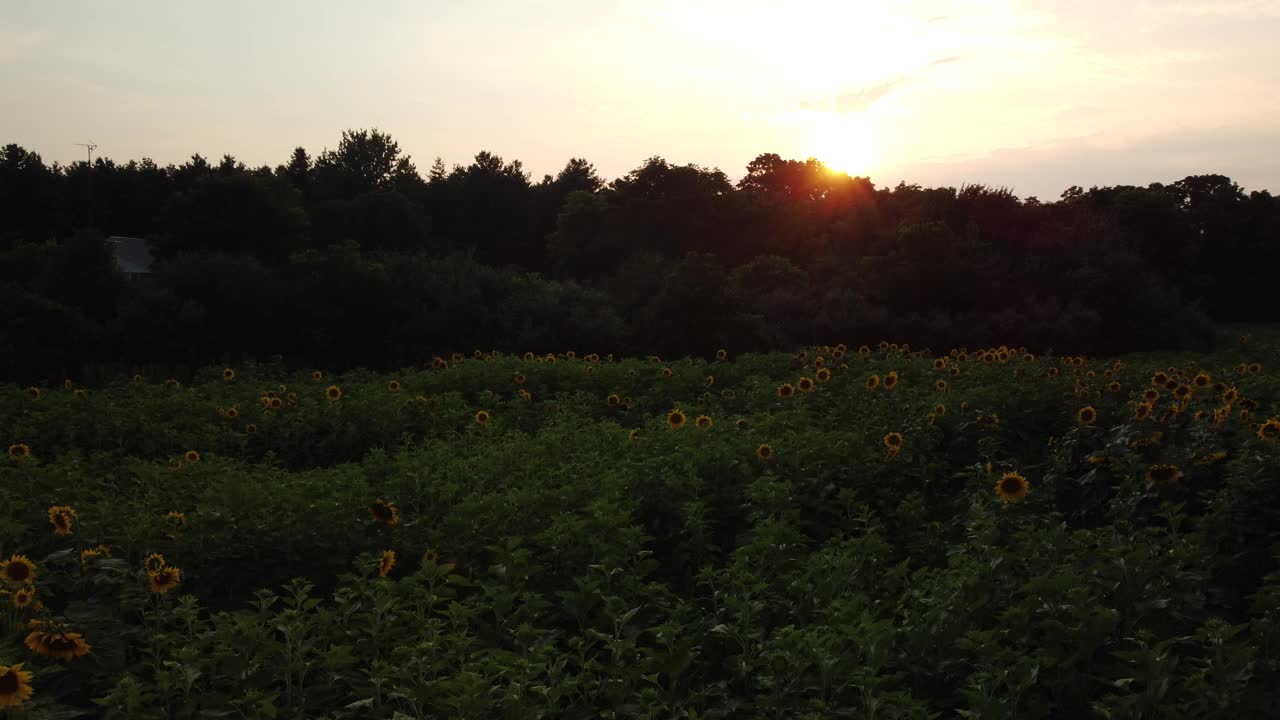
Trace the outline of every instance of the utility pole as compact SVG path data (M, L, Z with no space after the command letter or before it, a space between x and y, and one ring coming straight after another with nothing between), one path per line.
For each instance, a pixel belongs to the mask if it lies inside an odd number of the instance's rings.
M91 229L93 226L93 206L92 183L92 153L98 146L91 140L87 143L76 143L78 145L86 148L88 161L86 166L87 190L87 224Z

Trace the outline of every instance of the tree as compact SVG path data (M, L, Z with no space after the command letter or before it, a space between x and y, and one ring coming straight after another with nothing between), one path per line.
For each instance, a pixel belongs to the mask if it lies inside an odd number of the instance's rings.
M164 209L161 235L152 245L158 258L167 258L181 253L212 252L251 255L265 262L278 262L304 247L308 223L299 192L288 182L277 177L243 173L227 175L219 173L203 177L188 191L176 194Z

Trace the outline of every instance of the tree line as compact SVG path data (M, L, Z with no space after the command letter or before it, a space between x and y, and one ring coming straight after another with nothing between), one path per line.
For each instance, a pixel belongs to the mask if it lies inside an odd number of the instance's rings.
M759 155L735 184L723 171L651 158L624 176L607 182L586 159L573 158L556 174L534 181L521 164L481 151L471 163L447 168L438 158L424 175L390 136L375 129L345 131L336 147L313 156L301 147L277 167L249 167L228 155L213 163L197 154L178 166L142 161L46 164L38 154L10 143L0 152L0 374L7 378L55 381L97 364L178 367L226 358L279 356L299 365L388 368L424 362L441 352L472 349L688 354L785 348L813 342L905 340L920 348L1002 343L1073 353L1207 347L1216 322L1278 320L1266 275L1280 262L1280 199L1264 191L1247 192L1223 175L1195 175L1172 183L1066 190L1057 200L1021 199L1005 189L983 186L878 188L868 179L830 171L818 161ZM131 282L116 273L105 235L146 237L157 260L153 274Z

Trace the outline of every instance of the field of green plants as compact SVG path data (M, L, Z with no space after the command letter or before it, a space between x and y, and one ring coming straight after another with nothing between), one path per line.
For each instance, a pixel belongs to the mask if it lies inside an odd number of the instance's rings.
M0 714L37 718L1076 718L1261 718L1280 706L1280 344L1274 331L1223 340L1218 353L1084 358L1031 355L1021 348L926 350L894 345L808 347L798 352L673 359L467 352L390 374L290 368L285 363L210 367L189 377L137 376L0 391L0 611Z

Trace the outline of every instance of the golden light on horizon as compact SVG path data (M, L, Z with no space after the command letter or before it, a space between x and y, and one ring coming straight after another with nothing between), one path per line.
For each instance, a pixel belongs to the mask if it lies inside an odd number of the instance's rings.
M824 113L816 119L809 151L809 155L821 161L831 170L846 173L852 176L870 176L880 159L877 154L876 137L862 117Z

